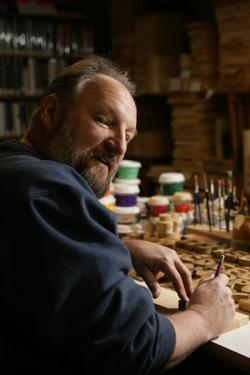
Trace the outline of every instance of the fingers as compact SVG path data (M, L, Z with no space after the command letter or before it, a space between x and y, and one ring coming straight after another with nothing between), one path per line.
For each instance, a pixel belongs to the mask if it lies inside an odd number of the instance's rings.
M187 267L183 264L181 260L179 260L177 264L177 268L181 276L183 283L184 287L188 297L191 297L191 295L193 291L193 286L191 273Z
M158 282L156 277L150 270L146 269L144 273L143 278L145 282L150 290L152 294L153 298L157 298L160 294L161 288L159 282Z
M185 285L181 275L177 269L176 268L172 268L169 272L170 272L170 277L177 293L178 293L179 297L187 302L189 301L189 297L191 296L190 288L189 290L186 290L186 285Z
M224 285L228 285L227 284L229 280L228 276L226 274L220 273L217 277L216 275L216 278L220 283L221 281Z
M181 260L178 255L173 249L167 255L164 260L161 270L165 273L168 280L171 280L180 298L188 302L193 290L192 283L191 273Z

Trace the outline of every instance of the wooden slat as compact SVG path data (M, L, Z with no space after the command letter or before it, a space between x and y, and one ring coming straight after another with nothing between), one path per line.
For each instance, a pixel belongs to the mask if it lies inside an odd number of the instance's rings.
M159 307L159 312L167 314L173 312L173 309L178 309L178 304L179 298L176 292L162 287L161 289L161 293L159 297L153 300L155 305L157 309L157 311ZM248 324L249 320L249 319L248 315L238 312L236 312L236 315L234 320L230 327L229 327L227 331L231 331L231 330L239 328ZM147 287L145 283L137 280L135 282L142 286Z

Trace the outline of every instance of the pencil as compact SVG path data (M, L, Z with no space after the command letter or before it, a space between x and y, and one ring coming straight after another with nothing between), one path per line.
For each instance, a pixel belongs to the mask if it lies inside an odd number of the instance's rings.
M223 255L221 255L219 261L215 274L214 278L215 277L218 276L221 270L224 260L225 256Z

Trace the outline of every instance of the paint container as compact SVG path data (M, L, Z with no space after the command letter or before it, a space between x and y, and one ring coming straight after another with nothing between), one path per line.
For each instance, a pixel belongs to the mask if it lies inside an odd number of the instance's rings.
M169 173L164 173L159 176L160 190L161 194L169 196L171 196L176 192L183 191L183 187L185 179L183 174L182 173L172 172L167 172Z
M130 180L137 179L139 174L139 170L141 167L141 163L136 161L128 160L124 160L119 164L118 169L118 178L123 179Z
M114 210L113 210L117 218L118 224L136 224L140 219L140 210L138 206L126 207L124 207L114 206Z
M135 206L137 205L137 196L139 193L139 189L138 185L122 184L114 184L114 193L116 201L116 206L126 207Z
M143 219L147 218L148 214L148 203L149 199L148 197L144 197L138 196L137 201L137 203L140 209L141 214L141 218Z
M117 178L114 180L114 184L122 184L131 185L135 185L139 186L141 182L141 180L139 179L129 179L131 180L125 179Z
M176 192L175 194L174 192L173 199L175 212L182 213L184 212L185 213L189 212L192 208L191 203L193 198L192 197L191 193L187 192Z
M120 239L129 238L129 236L132 232L132 230L130 226L128 225L118 224L117 227L117 232Z
M99 199L100 203L101 203L107 208L112 211L113 211L115 204L116 200L114 196L110 194L109 195L102 197L104 198Z
M157 195L150 197L148 201L149 213L150 215L154 217L157 217L161 214L159 213L163 213L167 212L169 201L167 197L163 195Z

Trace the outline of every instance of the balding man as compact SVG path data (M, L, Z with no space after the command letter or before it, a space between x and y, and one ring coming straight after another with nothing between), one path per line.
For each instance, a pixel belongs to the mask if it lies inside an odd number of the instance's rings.
M176 365L200 345L223 332L234 317L234 305L225 275L221 275L198 287L192 294L191 275L174 250L144 241L127 240L125 244L118 239L114 215L99 203L98 198L103 196L116 172L117 166L123 158L129 143L136 133L136 106L133 98L134 88L126 73L107 59L97 56L90 56L64 69L50 85L39 106L33 113L28 129L21 141L10 141L0 144L0 201L2 220L0 229L1 239L0 255L2 336L4 350L0 366L4 370L3 374L16 374L22 372L36 374L88 374L92 373L109 374L154 374ZM157 281L158 271L164 272L167 278L172 281L180 297L189 302L188 310L165 316L161 315L155 311L152 297L160 295L160 286ZM145 280L152 294L146 289L134 283L129 274L132 265Z

